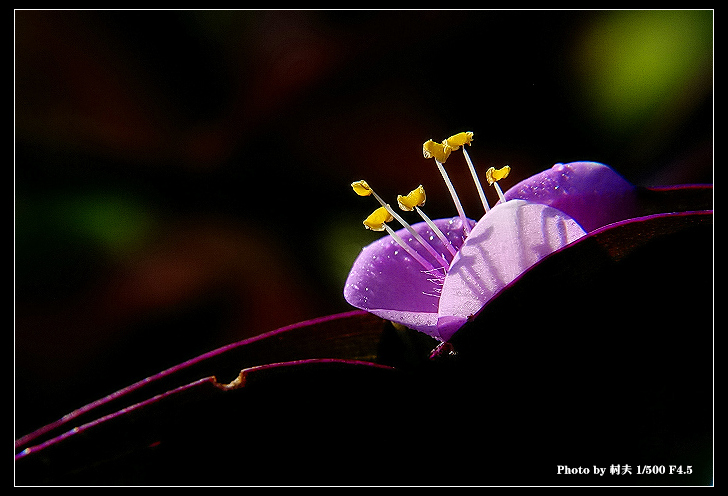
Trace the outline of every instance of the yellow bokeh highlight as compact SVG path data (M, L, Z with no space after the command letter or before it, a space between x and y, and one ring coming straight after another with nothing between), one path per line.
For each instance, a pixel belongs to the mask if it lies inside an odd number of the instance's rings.
M572 74L569 83L576 86L579 107L592 119L601 123L604 128L617 134L638 131L642 126L663 125L665 120L676 119L704 96L712 88L713 14L708 10L649 11L611 11L602 13L586 26L575 41L572 56Z

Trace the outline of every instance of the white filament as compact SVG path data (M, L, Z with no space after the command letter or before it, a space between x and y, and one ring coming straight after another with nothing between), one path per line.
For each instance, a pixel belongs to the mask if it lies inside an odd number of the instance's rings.
M424 267L427 272L436 270L435 267L426 260L418 253L412 248L400 237L394 232L394 230L385 223L383 226L391 237L411 256L416 260Z
M473 164L468 154L465 149L463 145L462 150L469 167L472 176L480 198L486 214L489 212L490 208L487 200L482 186L479 180L477 175Z
M447 186L463 224L464 234L465 238L469 235L471 230L470 227L469 222L465 215L462 205L451 181L444 168L443 164L436 160L435 161L438 168Z
M419 207L420 206L415 206L415 209L420 216L427 224L430 228L438 237L454 258L457 252L456 248L454 247L444 234L434 223Z

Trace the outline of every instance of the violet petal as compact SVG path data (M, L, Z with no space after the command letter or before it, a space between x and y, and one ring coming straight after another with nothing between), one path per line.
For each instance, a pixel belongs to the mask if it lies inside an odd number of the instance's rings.
M467 321L469 316L476 314L488 301L508 284L543 258L586 234L584 230L570 217L557 209L538 203L532 203L521 200L513 200L496 206L479 221L456 256L445 279L440 300L438 319L439 339L446 340Z
M385 319L402 324L437 338L436 331L440 284L437 274L427 274L422 266L411 258L390 236L385 236L362 249L354 264L345 284L344 293L345 298L351 305L368 311ZM433 221L457 249L463 244L462 223L458 217L450 219L438 219ZM429 228L426 223L422 222L411 226L440 253L447 253L446 249L437 237ZM425 258L434 262L424 248L414 241L406 230L402 229L396 232Z
M638 206L636 196L636 188L611 168L603 164L595 162L575 162L564 164L556 164L549 169L523 180L506 191L504 195L506 200L521 199L551 206L565 213L574 219L588 232L611 223L638 216Z

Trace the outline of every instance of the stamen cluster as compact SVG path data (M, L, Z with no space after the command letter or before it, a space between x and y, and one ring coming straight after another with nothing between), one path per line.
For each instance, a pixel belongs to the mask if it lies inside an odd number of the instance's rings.
M385 231L408 253L423 266L425 272L432 273L439 270L446 274L452 259L448 260L444 254L440 253L419 234L372 189L365 180L352 183L353 190L360 196L374 196L381 206L362 222L366 228L377 231ZM486 214L491 210L474 166L464 146L470 145L473 139L473 132L460 132L438 143L428 139L423 145L423 154L426 159L433 158L448 188L463 225L463 234L465 238L470 234L472 222L465 215L462 205L451 181L444 168L444 164L452 152L461 147ZM398 195L397 200L399 208L404 211L416 211L440 240L452 258L457 254L457 250L444 234L420 208L425 204L426 196L424 188L421 184L406 195ZM407 230L418 243L422 245L438 264L434 265L423 257L391 229L386 223L396 219ZM489 184L495 187L501 201L506 202L498 183L496 182L508 176L511 167L507 166L497 170L492 167L486 171L486 178Z

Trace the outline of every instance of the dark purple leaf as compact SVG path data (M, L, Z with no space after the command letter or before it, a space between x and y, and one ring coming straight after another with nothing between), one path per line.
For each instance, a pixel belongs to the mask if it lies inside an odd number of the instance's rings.
M19 451L61 434L61 439L16 460L17 484L82 484L249 485L260 484L611 485L702 485L712 483L713 409L712 211L653 215L607 226L550 255L505 288L450 340L451 348L427 361L427 350L437 343L418 332L398 331L379 318L360 311L296 325L221 349L164 372L110 401L68 420L56 430L18 447ZM613 465L691 465L692 475L586 477L557 475L557 465L609 467ZM231 382L241 369L250 367L240 388L220 388L210 376Z

